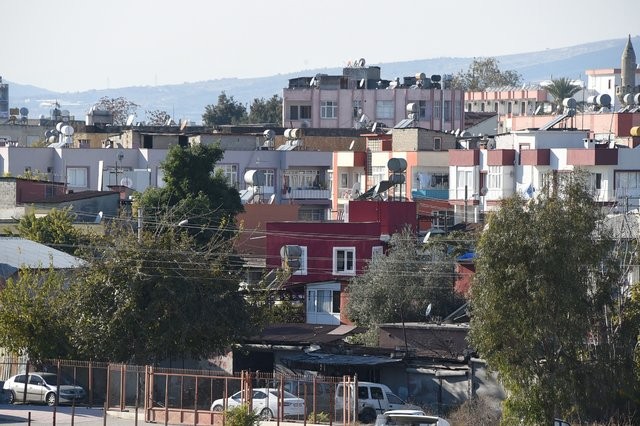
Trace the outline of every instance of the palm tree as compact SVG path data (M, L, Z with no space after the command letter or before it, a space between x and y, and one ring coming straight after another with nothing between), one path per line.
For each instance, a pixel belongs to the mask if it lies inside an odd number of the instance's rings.
M548 93L553 97L554 111L561 113L563 109L562 101L566 98L570 98L582 89L580 86L575 84L569 78L563 77L558 79L552 79L550 84L546 88Z

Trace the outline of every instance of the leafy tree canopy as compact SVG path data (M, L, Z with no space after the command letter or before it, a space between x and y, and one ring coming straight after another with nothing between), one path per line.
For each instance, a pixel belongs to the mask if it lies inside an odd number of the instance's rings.
M168 225L163 231L154 234L144 233L140 240L133 238L130 231L116 223L102 240L96 241L91 250L89 267L81 271L70 292L74 302L72 316L76 321L71 336L72 344L84 358L121 362L154 363L164 359L188 357L201 358L216 353L248 333L249 318L242 295L238 291L238 269L229 266L230 241L220 236L198 244L186 230Z
M239 102L235 101L233 96L227 96L224 90L218 97L218 101L216 105L209 105L205 106L205 111L202 117L203 123L206 126L216 126L230 124L236 124L245 123L247 120L247 114L246 107Z
M123 97L114 98L102 97L95 106L99 109L110 111L112 114L113 120L113 124L121 126L126 124L127 119L130 114L134 114L139 106L133 102Z
M168 112L163 110L157 109L155 110L145 110L145 114L147 118L147 124L153 126L164 126L171 118Z
M250 107L250 111L248 119L249 123L258 124L275 124L279 125L282 121L282 98L277 95L273 95L272 97L266 100L263 98L257 99L259 98L254 99Z
M359 325L373 327L386 322L413 321L425 321L425 310L431 302L433 316L443 316L459 306L454 295L454 274L453 263L440 260L428 261L419 246L415 234L408 229L391 236L389 252L386 256L377 256L372 259L363 274L352 279L348 287L349 297L347 308L347 315Z
M452 87L469 91L483 91L490 87L511 86L516 86L522 84L522 77L518 72L511 70L502 71L499 67L499 61L492 56L487 58L475 58L469 66L468 71L460 71L453 76Z
M619 294L620 270L614 247L606 229L600 225L602 216L586 188L587 176L575 173L560 179L551 181L553 186L546 186L535 200L527 201L517 196L504 200L499 211L492 214L478 244L475 278L471 290L471 341L480 354L499 375L507 390L508 397L504 405L503 420L505 424L545 424L555 417L598 420L630 410L637 392L632 363L635 338L631 341L619 331L625 329L617 312L623 303L614 296Z
M25 268L19 271L18 279L10 278L0 292L0 347L4 348L13 353L26 354L33 360L51 359L69 357L73 352L69 339L69 329L72 323L69 313L69 299L65 294L67 290L63 276L51 268L45 268L41 270Z
M571 79L563 77L556 79L552 79L550 84L546 86L548 93L553 97L554 109L559 110L563 110L563 100L566 98L570 98L580 91L581 87L573 83Z
M83 236L73 227L74 217L70 209L59 210L51 209L46 216L40 217L36 217L34 212L30 212L21 218L18 224L18 231L21 237L47 245L70 254L74 254L79 243L83 240Z

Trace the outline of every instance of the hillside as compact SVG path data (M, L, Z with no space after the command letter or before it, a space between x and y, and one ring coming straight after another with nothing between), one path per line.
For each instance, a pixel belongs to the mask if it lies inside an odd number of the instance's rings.
M221 79L175 85L153 86L140 86L70 93L58 93L42 88L5 81L10 84L10 107L28 107L31 117L48 116L50 108L48 101L57 101L77 119L83 120L88 109L101 97L124 97L139 105L137 120L145 120L145 111L159 109L167 111L176 121L183 118L199 123L206 105L215 104L221 91L225 92L236 100L247 105L255 98L268 98L275 94L280 94L290 78L314 75L318 73L341 74L341 67L300 71L296 73L282 74L259 78L235 79ZM511 69L520 72L526 82L535 82L555 77L584 78L585 69L619 68L621 55L626 41L624 38L597 42L562 48L497 57L502 69ZM413 75L418 72L429 74L454 74L461 70L465 70L474 58L434 58L401 62L372 64L380 66L383 78L389 79ZM631 42L640 49L640 37L634 37Z

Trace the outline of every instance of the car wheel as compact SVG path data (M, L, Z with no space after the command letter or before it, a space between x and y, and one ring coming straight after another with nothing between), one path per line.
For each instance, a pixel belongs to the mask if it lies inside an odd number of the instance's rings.
M212 407L211 411L218 412L219 412L223 411L223 407L220 405L216 405Z
M14 391L10 390L8 392L8 404L15 404L16 402L16 395Z
M370 408L365 408L361 414L360 413L359 419L361 423L374 423L374 422L376 418L376 414L374 410Z
M262 420L269 420L273 418L273 414L271 410L268 408L263 408L265 409L261 410L259 415Z
M56 403L56 397L55 393L52 392L47 394L45 400L48 406L54 406Z

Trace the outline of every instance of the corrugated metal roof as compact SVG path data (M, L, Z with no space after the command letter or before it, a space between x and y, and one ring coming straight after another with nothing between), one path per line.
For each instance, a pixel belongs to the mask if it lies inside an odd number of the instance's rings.
M311 364L338 365L367 366L376 366L395 363L402 361L401 359L396 358L362 355L344 355L320 353L304 353L285 357L283 360L296 363Z
M12 275L23 266L36 269L53 267L55 269L70 269L82 266L83 262L81 259L50 247L27 239L15 237L0 237L0 276L7 278Z

